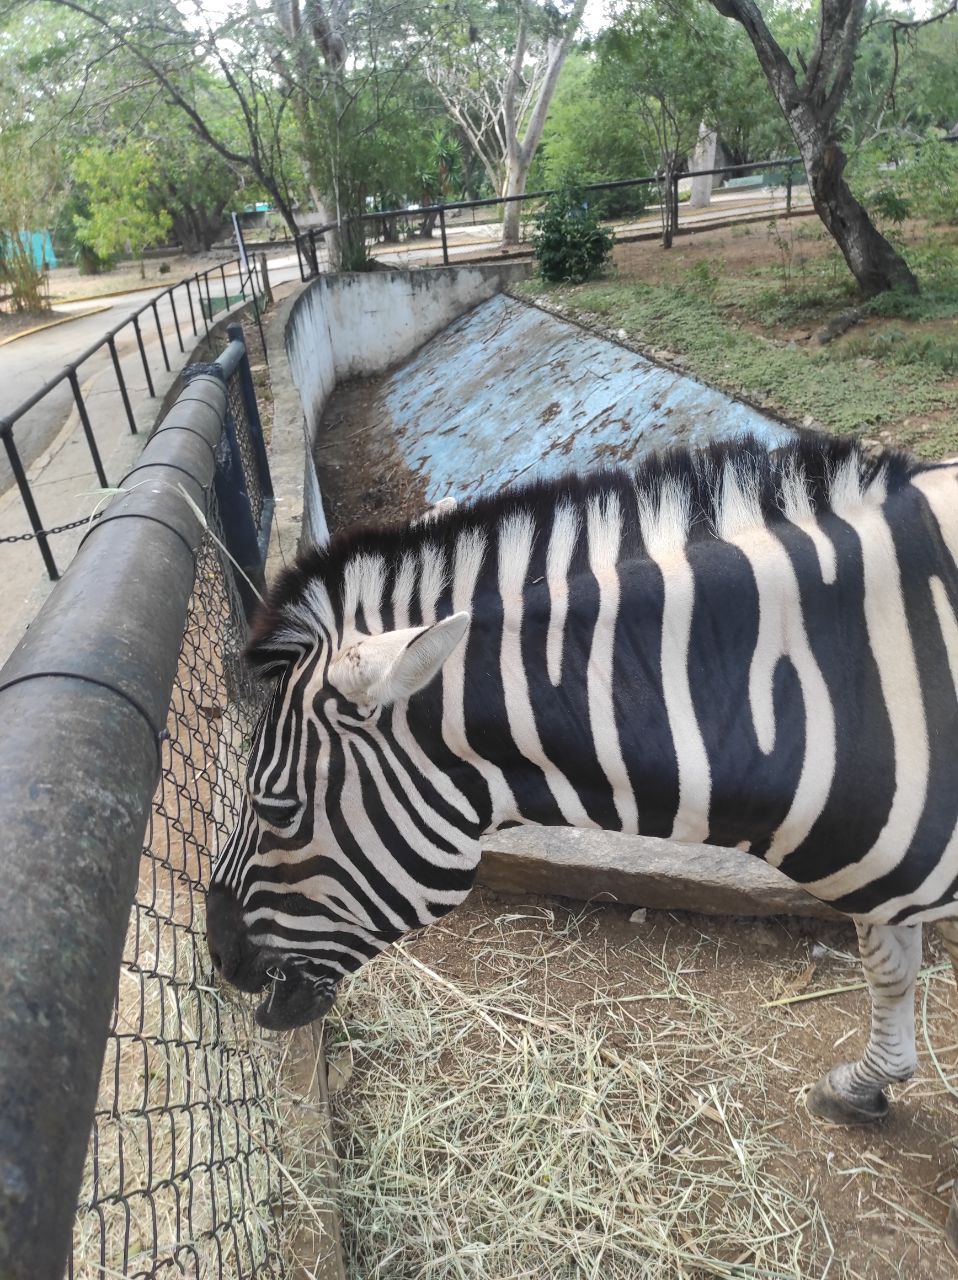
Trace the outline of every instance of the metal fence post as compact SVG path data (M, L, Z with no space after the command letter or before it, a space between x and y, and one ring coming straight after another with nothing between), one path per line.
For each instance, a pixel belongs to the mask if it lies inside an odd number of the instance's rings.
M152 308L156 324L156 327L163 359L167 372L171 372L171 367L166 348L162 325L160 319L156 300L154 299L150 304Z
M115 336L111 335L108 339L108 345L124 408L131 434L137 434L137 428L126 385L115 342Z
M97 445L94 436L92 427L80 387L75 367L69 371L68 377L71 387L75 404L84 434L86 438L96 473L102 487L107 488L108 484Z
M443 264L448 266L450 261L449 257L444 207L440 204L439 211L439 219L441 235L443 259Z
M155 391L150 369L140 328L138 314L131 319L134 329L147 384L148 393L151 398L155 397Z
M11 424L1 424L0 430L13 474L19 489L29 521L36 536L37 543L50 581L59 580L59 573L51 552L33 497L25 471L13 438Z
M174 297L174 287L169 290L168 296L174 321L175 330L180 352L185 354L180 328L179 320Z
M190 280L188 277L184 282L192 327L194 336L198 336L198 331L195 314L190 285Z
M204 319L206 323L206 332L209 333L209 321L212 321L213 317L212 299L209 280L209 269L203 275L206 291L206 309L204 312Z

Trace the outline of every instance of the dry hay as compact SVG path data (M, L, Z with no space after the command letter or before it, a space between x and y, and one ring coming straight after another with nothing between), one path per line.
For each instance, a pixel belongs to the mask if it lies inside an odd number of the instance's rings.
M414 942L392 949L357 974L327 1032L331 1079L349 1080L333 1100L348 1274L358 1280L619 1278L810 1277L829 1274L833 1253L823 1216L806 1188L788 1174L787 1155L762 1117L764 1056L730 1027L728 1017L658 956L642 955L659 976L654 989L637 996L616 995L631 946L604 953L583 943L581 919L559 925L551 911L535 909L531 915L502 915L470 959L484 977L452 980L418 961ZM509 939L529 919L547 924L537 956L510 950Z

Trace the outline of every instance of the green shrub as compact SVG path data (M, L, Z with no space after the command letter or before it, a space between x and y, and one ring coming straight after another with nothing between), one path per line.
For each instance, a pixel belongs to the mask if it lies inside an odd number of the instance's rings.
M915 158L904 170L914 214L928 218L933 223L958 224L958 146L938 140L924 142Z
M596 276L610 257L613 244L613 234L599 225L597 212L586 201L581 190L564 188L551 197L535 218L535 229L532 239L539 276L551 283L581 283Z
M873 144L862 149L850 165L849 172L854 192L882 225L899 227L909 217L926 218L934 224L958 224L958 147L938 139L927 138L918 146L900 143L895 146Z

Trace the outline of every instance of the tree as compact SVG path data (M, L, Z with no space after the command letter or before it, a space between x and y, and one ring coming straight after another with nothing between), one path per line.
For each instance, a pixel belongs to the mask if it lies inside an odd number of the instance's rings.
M866 211L853 194L845 177L846 158L838 140L839 114L850 85L862 34L865 0L820 0L819 19L814 44L807 54L797 51L798 72L770 29L754 0L709 0L719 13L738 22L748 35L773 94L788 125L804 162L814 206L865 294L871 295L895 288L916 293L919 285L904 259L872 223Z
M104 76L92 73L116 67L124 67L125 76L116 75L106 97L109 102L151 86L164 102L181 112L195 138L228 164L252 174L295 234L294 197L285 150L285 120L289 98L277 89L272 46L266 41L260 15L253 9L228 15L214 26L198 16L188 24L171 0L45 0L48 7L79 19L88 54L88 67L74 68L75 96L66 111L71 118L78 110L97 111L104 101L96 98ZM24 0L0 0L0 19L27 10ZM231 109L223 113L223 91L229 95ZM82 105L92 96L93 106Z
M535 186L560 187L569 179L582 184L618 178L647 176L653 159L648 138L637 124L634 100L634 87L621 78L605 75L594 53L574 50L568 58L545 125L539 151L530 180Z
M63 192L61 156L56 138L44 138L47 100L22 72L22 62L46 42L35 15L24 14L21 20L0 33L0 294L7 295L16 311L38 311L49 306L44 286L45 264L33 233L44 233L52 226Z
M576 0L564 20L552 6L540 6L533 0L517 0L501 5L490 0L482 0L464 11L454 39L440 52L425 59L425 71L455 122L481 162L493 188L509 199L523 195L559 78L585 7L585 0ZM513 198L505 207L502 235L503 246L519 242L520 202Z
M625 82L631 87L634 111L654 149L655 167L659 171L664 248L672 246L678 211L675 179L693 148L703 121L708 129L714 127L723 59L724 31L712 11L695 0L682 1L680 9L669 11L644 3L626 5L617 15L615 25L600 40L603 73L608 83Z
M77 157L74 166L75 177L87 188L88 214L75 216L77 241L89 246L101 260L112 258L125 251L140 259L141 278L145 278L143 255L145 249L159 242L171 229L172 219L166 210L152 205L150 186L154 171L153 156L143 146L132 143L120 148L90 147Z

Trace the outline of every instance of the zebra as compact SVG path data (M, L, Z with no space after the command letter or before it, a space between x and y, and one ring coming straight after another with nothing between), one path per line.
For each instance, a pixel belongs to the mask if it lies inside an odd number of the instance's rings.
M866 1123L888 1112L886 1089L916 1070L914 998L924 922L935 922L958 973L958 463L926 464L892 451L870 456L850 442L808 435L770 453L751 439L651 456L635 470L613 469L505 490L410 526L351 530L308 552L278 581L253 629L247 658L272 690L253 742L238 821L215 862L208 898L208 935L214 965L231 984L264 995L255 1017L264 1028L289 1029L327 1013L340 981L408 931L432 923L461 904L474 884L483 834L517 822L586 827L732 847L757 855L854 920L871 1000L871 1034L860 1059L833 1067L807 1096L810 1111L834 1123ZM958 1199L949 1212L948 1238L958 1248Z

